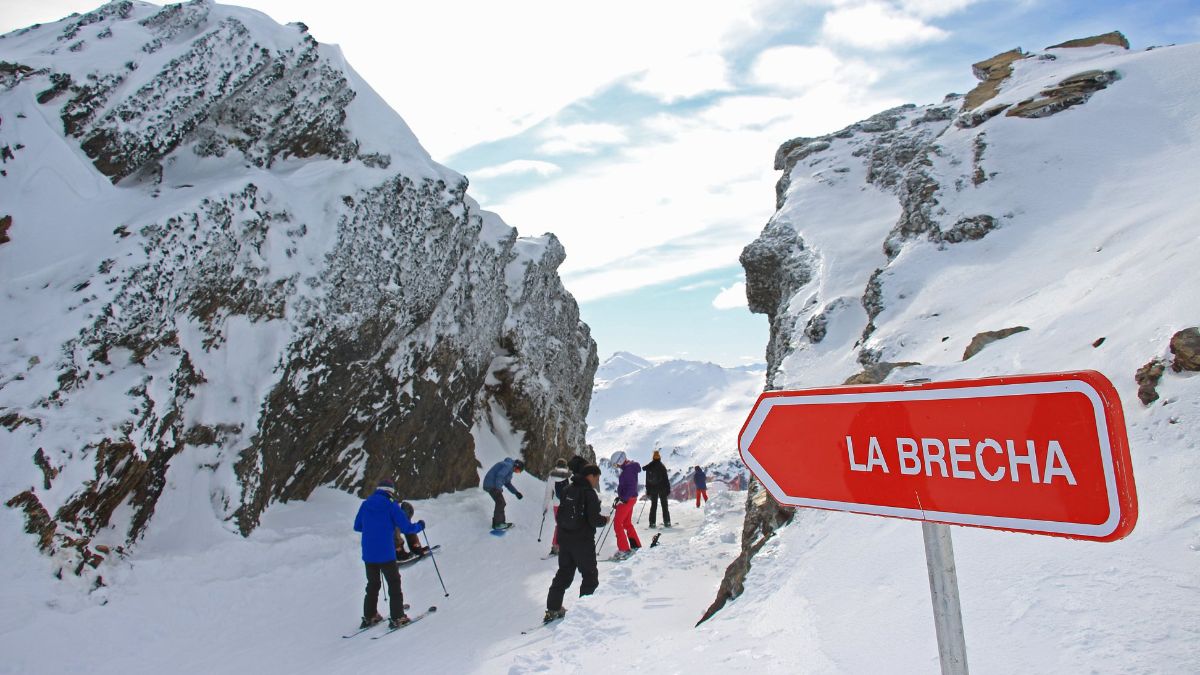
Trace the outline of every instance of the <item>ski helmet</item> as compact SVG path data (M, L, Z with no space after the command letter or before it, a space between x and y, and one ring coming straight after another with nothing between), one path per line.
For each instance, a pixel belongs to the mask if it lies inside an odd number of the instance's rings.
M614 466L619 466L625 463L627 459L626 452L618 450L611 455L610 460L610 464Z
M513 465L514 469L518 470L523 471L525 467L525 462L520 459L515 460Z

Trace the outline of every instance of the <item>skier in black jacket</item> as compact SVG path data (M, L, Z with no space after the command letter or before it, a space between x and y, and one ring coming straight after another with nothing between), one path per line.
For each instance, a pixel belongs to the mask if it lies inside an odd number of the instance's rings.
M653 460L642 469L646 474L646 494L650 501L649 528L656 529L657 509L661 501L664 526L670 529L671 523L668 502L671 489L668 471L661 461L661 453L656 450L653 454Z
M577 570L581 573L580 597L592 594L598 586L597 558L595 541L596 529L607 524L608 518L602 514L597 492L601 471L595 464L586 466L572 478L572 483L564 490L557 518L559 529L559 567L548 592L545 622L549 622L563 617L566 613L562 606L566 589L572 584Z

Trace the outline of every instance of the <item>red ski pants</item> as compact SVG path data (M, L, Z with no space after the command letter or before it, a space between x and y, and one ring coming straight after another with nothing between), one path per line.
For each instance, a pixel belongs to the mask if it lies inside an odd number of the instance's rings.
M641 543L632 523L633 510L637 499L630 499L618 505L615 512L614 528L618 550L622 552L630 551L632 545L641 548Z
M709 498L706 489L697 489L696 494L696 507L699 508L701 504L701 497L703 497L704 501L707 502Z
M552 547L558 547L558 537L557 514L559 508L560 507L556 505L552 507L553 509L553 515L555 524L553 533L552 538Z

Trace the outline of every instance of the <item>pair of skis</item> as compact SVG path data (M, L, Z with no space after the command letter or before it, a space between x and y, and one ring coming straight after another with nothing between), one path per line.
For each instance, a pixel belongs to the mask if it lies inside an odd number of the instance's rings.
M410 618L409 622L393 628L389 628L385 633L371 637L374 640L380 639L414 624L437 611L437 606L431 606L424 612ZM358 630L347 635L342 636L343 639L349 639L362 634L382 624L382 622L367 627L358 629Z

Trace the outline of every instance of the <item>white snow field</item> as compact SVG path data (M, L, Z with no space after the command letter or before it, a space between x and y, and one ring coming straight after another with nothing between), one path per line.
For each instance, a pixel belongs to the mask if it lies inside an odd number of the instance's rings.
M588 420L588 442L592 444L598 458L605 459L618 449L644 465L651 460L652 453L657 446L675 482L693 465L703 465L715 476L741 474L747 472L738 455L737 436L748 412L763 389L766 367L762 364L728 369L712 363L682 360L660 360L655 362L624 352L617 352L598 369Z
M431 560L401 569L410 615L436 604L439 612L412 626L378 641L382 626L350 639L340 637L358 626L364 584L358 537L350 528L360 500L332 489L321 489L310 501L272 505L261 526L246 540L213 524L209 506L175 502L186 493L174 485L167 501L172 511L155 518L143 545L127 560L114 563L107 577L110 586L90 594L48 575L49 562L30 546L4 546L0 551L5 580L0 593L0 673L349 673L391 668L414 673L604 672L619 645L622 665L638 660L647 667L655 664L659 644L687 640L691 629L709 603L726 565L736 554L745 492L723 492L701 510L680 504L673 512L677 526L664 532L661 544L621 564L600 562L600 589L590 599L577 599L578 578L566 596L567 620L548 628L540 625L547 591L557 560L541 558L549 552L549 522L541 544L537 542L543 483L524 475L514 481L527 497L521 501L510 498L509 519L518 524L501 538L489 534L491 499L477 489L415 503L417 517L427 520L429 542L443 545L436 559L451 596L444 597ZM10 543L25 540L18 519L7 513L0 517L0 536ZM611 532L600 557L616 551ZM639 529L647 548L655 530ZM379 607L386 616L386 602L381 594ZM612 494L602 495L606 510Z

